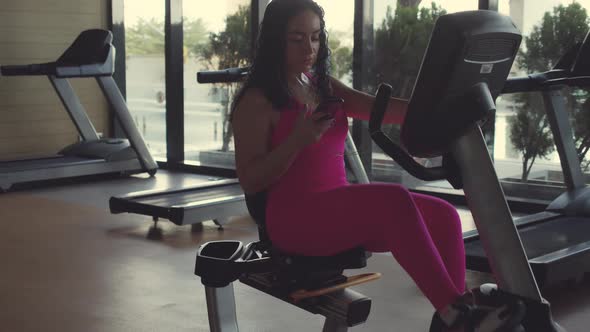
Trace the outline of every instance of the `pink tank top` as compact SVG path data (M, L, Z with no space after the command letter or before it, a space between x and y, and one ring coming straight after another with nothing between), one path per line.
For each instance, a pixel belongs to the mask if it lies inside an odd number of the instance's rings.
M289 168L278 181L269 188L269 204L277 204L281 202L293 204L299 198L310 193L330 190L348 184L344 162L345 142L348 130L348 121L343 108L339 107L334 114L334 125L326 131L320 140L307 146L301 150ZM280 119L272 134L271 145L273 149L284 142L291 132L298 114L303 111L305 106L292 98L287 107L281 110Z

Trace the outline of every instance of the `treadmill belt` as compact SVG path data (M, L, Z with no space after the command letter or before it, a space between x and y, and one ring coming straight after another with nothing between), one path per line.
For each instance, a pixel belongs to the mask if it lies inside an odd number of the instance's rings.
M227 185L220 187L207 188L204 190L186 191L182 191L166 193L164 192L159 195L140 197L134 200L136 203L161 207L178 207L188 205L196 202L200 202L208 200L212 200L228 196L234 196L243 195L243 191L239 185Z

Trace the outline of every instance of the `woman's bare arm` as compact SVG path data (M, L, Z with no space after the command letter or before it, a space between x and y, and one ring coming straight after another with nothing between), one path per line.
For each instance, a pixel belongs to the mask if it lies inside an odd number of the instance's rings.
M345 85L336 79L331 77L330 79L333 91L335 95L344 99L344 109L348 117L363 120L369 120L375 97L371 95L351 88ZM408 104L406 100L395 98L391 98L387 110L385 114L383 123L402 123L404 119Z
M270 139L272 131L272 104L267 100L259 89L250 88L244 95L237 106L234 113L232 123L234 133L236 168L239 180L244 192L249 194L267 190L269 186L279 179L290 166L301 147L294 136L290 135L282 144L271 150Z

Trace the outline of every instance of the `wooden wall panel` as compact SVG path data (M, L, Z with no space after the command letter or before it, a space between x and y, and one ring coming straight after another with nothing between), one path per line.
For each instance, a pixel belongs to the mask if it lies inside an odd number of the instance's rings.
M100 0L18 0L0 0L0 64L25 64L55 61L82 30L95 28L106 28L108 15L106 1ZM46 77L0 77L0 160L55 153L65 146L78 140L78 133ZM108 136L109 112L108 106L99 88L94 79L76 79L70 81L91 119L97 131Z

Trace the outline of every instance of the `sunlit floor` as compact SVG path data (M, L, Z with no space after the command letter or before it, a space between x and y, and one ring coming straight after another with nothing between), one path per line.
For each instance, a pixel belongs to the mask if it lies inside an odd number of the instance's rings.
M172 187L206 181L207 177L160 171L154 179L141 176L122 179L57 186L0 194L0 219L4 225L0 238L0 259L2 266L0 277L0 331L19 331L209 331L203 286L193 272L196 249L205 241L220 239L238 239L246 242L256 239L258 233L248 217L235 217L221 232L211 223L206 223L201 233L191 233L190 227L178 227L162 221L163 239L158 241L145 239L152 222L149 217L128 214L112 215L108 209L109 196L147 189ZM370 259L367 271L380 271L383 279L354 288L373 299L372 311L366 324L352 328L351 331L426 331L433 309L405 273L388 254L376 254ZM239 283L235 283L237 308L241 331L320 331L323 319L263 294ZM549 289L545 295L551 301L557 320L569 331L586 331L590 320L590 281L574 286ZM468 280L470 284L489 279L486 275L469 273ZM472 227L469 211L461 210L465 230Z

